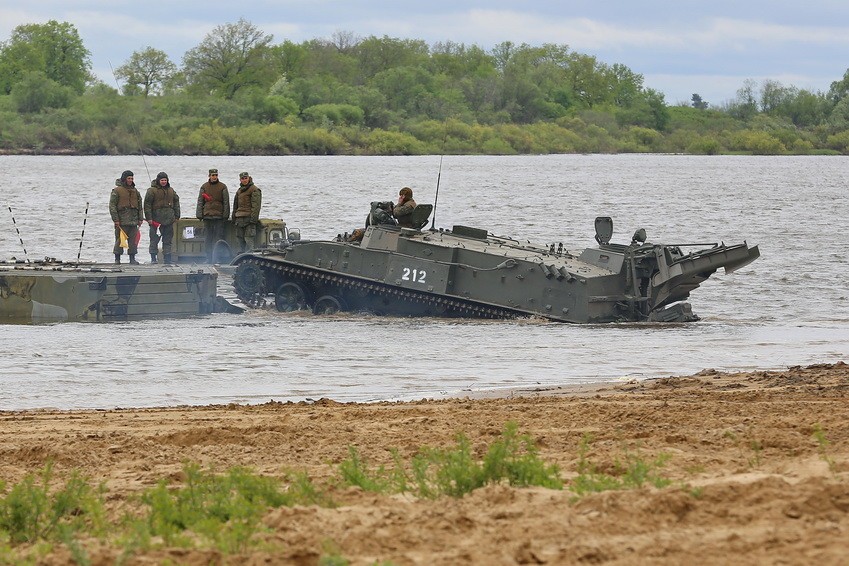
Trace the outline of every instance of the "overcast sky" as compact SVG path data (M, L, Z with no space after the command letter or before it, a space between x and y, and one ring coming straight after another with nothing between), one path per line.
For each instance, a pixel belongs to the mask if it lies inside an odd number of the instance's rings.
M783 85L824 92L849 69L849 0L812 0L802 1L726 0L560 0L527 2L444 0L405 1L241 0L101 1L93 0L0 0L0 40L5 41L17 25L55 20L74 24L92 55L93 71L102 81L115 86L110 68L123 64L133 52L151 45L166 52L178 66L185 52L200 43L217 25L233 23L243 18L274 37L274 43L330 37L336 31L352 32L356 37L381 36L474 44L488 50L503 41L536 45L547 43L565 44L574 51L596 56L602 63L622 63L645 77L645 86L664 92L667 103L688 102L694 92L715 106L734 98L745 79L780 81Z

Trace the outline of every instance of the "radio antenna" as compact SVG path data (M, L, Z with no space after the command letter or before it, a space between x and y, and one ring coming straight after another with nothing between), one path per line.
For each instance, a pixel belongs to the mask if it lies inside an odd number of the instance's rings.
M442 148L439 165L437 181L436 186L436 191L433 208L432 215L432 222L429 231L435 231L436 208L438 200L439 184L440 186L442 164L444 156L447 137L448 134L447 129L444 133Z
M433 212L432 217L432 223L430 228L430 232L435 230L436 208L438 200L438 194L441 177L441 171L444 153L440 157L438 176L436 186L436 192L434 202Z

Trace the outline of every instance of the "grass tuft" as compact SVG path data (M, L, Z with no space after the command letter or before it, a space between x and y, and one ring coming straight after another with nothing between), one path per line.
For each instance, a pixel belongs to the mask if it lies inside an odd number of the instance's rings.
M51 490L51 483L53 476L53 464L49 462L38 475L29 474L20 482L7 491L4 483L0 482L0 493L6 493L0 500L0 540L6 538L11 543L34 543L41 540L66 541L76 539L78 533L98 534L104 532L106 523L103 505L103 487L92 487L84 476L74 471L63 487Z
M253 536L260 530L260 519L269 508L275 507L325 502L306 476L298 475L290 478L289 489L282 491L278 480L256 475L247 468L233 467L225 474L217 475L212 470L203 471L196 463L184 464L185 483L182 487L171 488L166 480L161 480L156 487L144 493L141 500L150 508L144 522L147 529L136 526L136 541L149 540L149 536L160 536L168 545L189 546L193 544L195 534L210 542L224 553L241 552L247 549Z
M579 497L592 493L613 490L634 489L642 487L647 484L659 488L667 487L672 481L662 476L659 472L670 458L668 454L662 453L653 460L647 461L632 453L626 452L623 460L616 459L613 466L615 473L611 474L600 472L597 466L589 460L588 455L592 436L584 434L579 445L578 474L570 483L569 489Z
M825 435L826 434L819 423L813 425L813 433L812 435L817 442L818 446L818 451L822 460L827 463L830 471L833 475L836 475L837 471L836 463L828 452L829 441Z
M507 422L500 438L490 445L482 461L478 461L474 456L470 441L462 434L457 434L455 447L450 449L421 448L407 465L403 462L397 450L392 450L393 466L387 470L383 465L371 471L354 446L349 448L349 458L341 463L339 469L344 484L357 486L367 491L382 493L403 493L410 492L422 498L436 498L444 495L460 497L485 485L505 482L514 486L540 486L562 490L562 481L559 476L559 468L554 464L547 464L541 460L534 442L528 435L519 435L517 423Z

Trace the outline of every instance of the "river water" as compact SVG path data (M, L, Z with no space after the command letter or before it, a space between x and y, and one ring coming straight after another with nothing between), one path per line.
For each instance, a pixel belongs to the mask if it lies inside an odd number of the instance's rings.
M233 192L239 171L248 170L263 191L263 217L282 218L309 239L326 239L361 225L370 201L393 199L401 186L413 187L417 202L433 202L439 178L436 226L468 225L538 243L562 242L571 250L593 245L595 216L614 217L614 242L627 243L636 228L645 227L650 241L661 243L714 242L759 244L762 258L733 274L717 273L689 298L701 322L685 325L640 324L576 326L533 320L503 321L386 318L346 314L330 317L260 311L185 319L105 324L0 325L0 410L28 408L100 408L306 400L326 397L341 401L407 400L520 387L549 386L690 374L709 367L721 370L773 369L849 359L849 285L847 271L849 162L843 157L771 157L640 155L566 155L505 157L453 156L440 157L72 157L0 156L0 259L48 258L110 261L113 234L107 204L113 181L125 169L134 170L137 186L144 188L158 171L166 171L183 201L183 215L192 216L198 189L210 167L217 167Z

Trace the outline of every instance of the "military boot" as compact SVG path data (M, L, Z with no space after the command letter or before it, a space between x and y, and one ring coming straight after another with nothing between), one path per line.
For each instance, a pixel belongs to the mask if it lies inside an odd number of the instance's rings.
M164 255L164 262L167 264L172 264L172 254L168 253L167 253L165 254Z
M150 255L151 259L151 263L156 264L158 260L157 259L157 254L152 254Z
M135 254L130 254L129 257L129 263L134 265L138 265L139 263L135 258Z
M115 254L115 259L114 263L116 264L120 264L121 263L120 258L121 258L121 254Z

